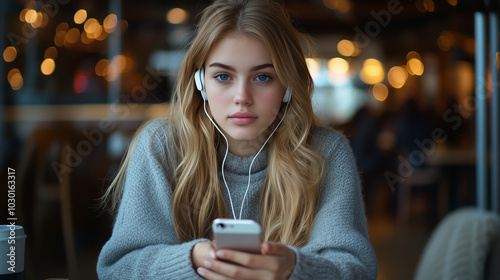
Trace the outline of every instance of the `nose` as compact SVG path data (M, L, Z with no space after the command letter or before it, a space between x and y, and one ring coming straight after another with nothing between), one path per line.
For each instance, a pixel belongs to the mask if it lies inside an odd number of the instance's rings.
M253 100L251 92L251 87L245 82L241 82L236 90L237 92L234 97L234 103L238 105L251 105L253 102Z

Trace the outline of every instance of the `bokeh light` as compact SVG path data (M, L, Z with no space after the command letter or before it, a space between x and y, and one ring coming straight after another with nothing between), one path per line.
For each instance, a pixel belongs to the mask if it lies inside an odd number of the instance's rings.
M84 23L87 18L87 11L85 9L81 9L77 11L74 16L74 21L76 24L80 24Z
M29 10L30 9L26 8L22 10L19 15L19 18L21 22L26 22L26 14Z
M109 71L109 60L105 59L100 59L102 60L99 60L95 67L95 72L97 76L101 76L102 77L107 75Z
M355 45L352 41L344 39L345 40L341 40L337 45L337 49L341 55L350 57L351 56L355 56L356 52L356 48L357 49Z
M399 88L403 87L407 80L408 76L408 74L406 70L402 67L398 66L394 66L389 70L387 78L391 86L395 88Z
M337 0L338 4L337 5L337 11L338 11L345 14L351 11L352 5L350 1L346 0Z
M407 55L406 57L407 61L408 61L413 58L415 58L419 60L421 60L421 56L418 52L414 51L410 51Z
M185 10L178 8L174 8L167 12L166 17L166 19L169 23L174 24L179 24L183 23L187 20L188 16L188 14Z
M429 12L433 12L435 8L435 5L433 0L423 0L423 6L425 10Z
M15 47L11 46L10 46L6 48L3 53L3 57L6 62L11 62L15 60L17 56L17 50Z
M341 76L339 75L344 75L348 72L349 68L349 64L348 61L342 58L336 57L337 58L333 58L328 61L328 67L329 71L331 74Z
M15 68L11 70L10 70L7 77L10 85L13 90L17 90L21 89L24 83L24 80L19 69Z
M19 69L15 68L14 68L10 70L7 75L7 80L10 82L11 79L14 74L19 73L19 74L21 73Z
M415 75L420 76L423 74L424 70L424 66L422 62L419 59L415 58L410 58L412 59L408 60L406 67L407 71L412 75Z
M69 30L69 26L68 23L64 22L63 22L59 24L58 24L56 28L56 32L63 31L67 32Z
M100 25L97 19L93 18L89 18L85 23L84 25L84 29L87 34L93 34L97 30Z
M107 70L103 70L108 73L105 73L104 78L108 81L113 81L117 79L123 71L125 69L127 61L126 57L121 54L116 56L110 61Z
M52 46L48 48L47 48L44 54L44 59L46 59L50 58L54 60L57 58L58 53L57 48L56 48Z
M42 63L40 68L42 73L45 75L50 75L54 72L55 68L55 62L53 59L49 58L46 58Z
M371 91L373 98L379 101L384 101L387 99L388 95L388 88L384 84L378 83L371 87Z
M38 12L37 11L35 20L31 23L31 26L34 28L41 28L44 23L44 21L48 23L48 15L44 16L45 15L40 12ZM46 18L46 19L43 18L47 17Z
M437 40L437 44L440 49L444 51L448 51L452 46L454 42L453 34L451 32L447 31L443 31L440 35Z
M336 10L341 13L347 13L352 9L352 5L350 1L346 0L323 0L323 4L329 9Z
M382 82L384 79L385 75L382 63L378 60L373 58L371 58L364 61L360 74L360 77L363 82L367 84L376 84Z
M64 46L66 47L70 47L77 42L80 38L80 33L79 29L75 28L71 28L66 34L64 40Z
M55 36L54 39L54 44L59 47L65 46L64 45L64 43L67 31L63 30L58 30L60 31L57 31Z
M88 79L87 75L86 75L83 73L77 73L75 76L73 83L73 87L75 92L79 94L81 94L85 92L87 90L89 82Z
M96 39L100 36L103 31L102 25L98 24L93 28L93 32L91 33L87 32L87 36L91 39Z
M118 20L116 15L114 14L110 14L105 18L103 23L104 31L108 33L112 33L116 28L116 27Z
M36 21L38 16L37 11L32 9L30 9L26 12L25 17L25 22L30 23L30 24Z

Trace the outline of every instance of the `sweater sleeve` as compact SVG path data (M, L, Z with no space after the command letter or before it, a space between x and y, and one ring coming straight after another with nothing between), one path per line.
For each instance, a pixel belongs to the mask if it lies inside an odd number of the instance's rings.
M98 259L97 268L99 279L201 279L193 268L191 260L191 251L195 243L209 240L199 239L179 244L176 236L172 217L171 188L164 171L165 163L161 164L157 158L164 158L166 146L166 129L158 129L163 121L156 120L145 127L141 133L131 156L127 171L123 195L110 240L104 245Z
M290 246L295 252L297 256L296 265L290 279L377 279L377 262L375 253L369 241L360 181L352 151L346 138L339 133L325 129L320 129L318 139L322 144L322 149L328 168L321 189L318 212L307 244L301 248Z

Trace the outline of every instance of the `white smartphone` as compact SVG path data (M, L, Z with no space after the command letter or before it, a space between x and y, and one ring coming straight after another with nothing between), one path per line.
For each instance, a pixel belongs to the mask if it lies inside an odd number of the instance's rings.
M261 230L261 226L255 221L246 219L238 220L217 218L212 223L212 228L214 235L217 250L222 249L229 249L243 251L253 253L260 254Z

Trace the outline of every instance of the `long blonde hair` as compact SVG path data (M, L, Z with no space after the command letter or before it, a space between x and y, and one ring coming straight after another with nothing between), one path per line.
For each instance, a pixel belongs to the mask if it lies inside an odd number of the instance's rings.
M168 120L173 142L166 147L173 147L168 154L173 157L175 169L172 175L172 204L174 224L179 243L203 237L212 238L210 226L213 219L227 216L227 209L224 200L219 177L220 160L217 155L217 150L221 142L221 137L204 113L202 95L195 89L194 72L201 68L215 43L231 31L253 36L263 41L270 51L277 74L281 82L292 90L292 97L286 116L278 129L269 142L268 171L262 187L260 203L260 221L264 231L264 239L297 246L305 245L315 218L320 185L324 174L324 162L312 137L312 128L319 124L313 112L311 101L313 83L307 67L301 43L305 37L294 28L288 14L282 5L270 0L216 0L213 4L206 8L202 14L194 37L179 71L175 92ZM122 178L113 182L115 206L119 203L116 199L120 198L126 171L122 171ZM126 170L126 158L121 169Z

